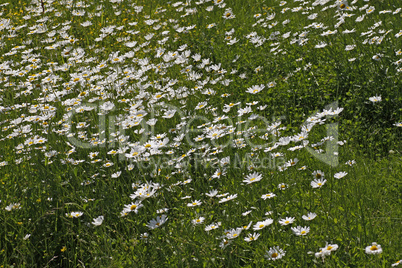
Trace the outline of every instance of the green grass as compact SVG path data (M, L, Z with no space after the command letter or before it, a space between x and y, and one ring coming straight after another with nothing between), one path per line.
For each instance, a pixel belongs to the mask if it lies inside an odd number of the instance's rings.
M402 44L400 3L394 0L347 3L349 10L338 11L341 3L305 1L193 1L185 3L152 0L142 1L45 1L32 2L19 0L0 5L0 267L389 267L401 259L402 186L401 135L402 111L401 79ZM381 246L381 254L367 254L366 249L374 242ZM291 227L310 227L305 236L296 236ZM253 230L254 226L265 219L273 219L272 223L260 230ZM312 187L316 172L324 173L320 187ZM164 214L168 218L154 229L151 222ZM333 250L323 257L315 256L330 244ZM294 222L288 225L279 224L285 217L294 217ZM255 94L246 92L254 86L265 86ZM310 211L318 215L310 221L303 219ZM261 235L253 241L243 240L254 233ZM351 14L338 26L340 14ZM262 196L272 192L276 197L264 200ZM93 223L100 215L105 218L99 225ZM333 177L340 172L348 173L342 179ZM244 180L248 177L258 178L248 185ZM223 203L224 194L236 197ZM218 197L206 195L216 189ZM373 96L381 96L381 101L371 101ZM205 218L199 225L193 222L201 217ZM225 19L224 14L233 14L235 18ZM219 228L205 231L212 224ZM344 50L349 45L354 45L353 50ZM228 40L239 40L229 46ZM227 235L237 230L236 237ZM361 23L355 20L363 14ZM273 255L274 246L280 249ZM324 41L325 47L317 48Z

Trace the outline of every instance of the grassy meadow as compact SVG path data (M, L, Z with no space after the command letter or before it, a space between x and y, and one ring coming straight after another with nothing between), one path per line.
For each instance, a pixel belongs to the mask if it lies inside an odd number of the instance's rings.
M305 0L196 0L178 1L156 0L1 0L0 9L0 267L394 267L402 263L402 5L399 0Z

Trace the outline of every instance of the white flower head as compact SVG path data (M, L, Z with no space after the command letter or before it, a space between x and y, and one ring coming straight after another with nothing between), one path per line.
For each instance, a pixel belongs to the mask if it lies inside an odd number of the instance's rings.
M318 214L310 212L306 215L303 215L302 218L307 221L313 220L317 215Z
M92 224L96 226L100 226L102 223L104 219L104 216L100 216L98 217L93 219L93 220Z
M263 255L269 260L275 260L280 259L285 255L286 251L283 251L285 250L279 248L279 246L275 246L277 247L272 247L267 251L266 255Z
M382 250L381 245L377 244L376 242L372 242L372 245L371 246L367 246L365 249L365 253L368 254L381 254L382 252Z
M343 178L344 177L349 173L345 172L341 171L343 172L339 172L335 174L334 173L334 178L339 179Z
M374 97L370 97L369 100L374 103L376 102L380 102L382 100L381 96L372 96Z
M247 184L249 184L260 181L262 179L262 175L257 172L255 172L253 173L248 175L243 181L244 182Z

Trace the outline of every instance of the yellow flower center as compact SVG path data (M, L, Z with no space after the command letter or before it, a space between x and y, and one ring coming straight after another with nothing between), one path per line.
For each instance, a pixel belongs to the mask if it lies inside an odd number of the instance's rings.
M276 252L272 254L271 257L274 258L278 257L278 252L277 254Z

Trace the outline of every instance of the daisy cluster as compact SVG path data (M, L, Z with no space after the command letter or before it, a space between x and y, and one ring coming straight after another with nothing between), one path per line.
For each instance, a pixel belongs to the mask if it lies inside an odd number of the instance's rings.
M326 108L305 116L304 124L294 133L288 132L283 120L268 121L263 97L302 69L298 68L283 76L241 88L242 99L230 90L235 81L244 81L253 75L258 76L265 66L253 66L251 73L225 67L229 65L197 50L196 45L184 42L195 31L219 31L220 25L238 19L228 0L205 0L168 3L149 12L149 8L134 1L68 1L34 0L19 11L11 9L9 3L0 5L0 47L2 51L0 66L0 142L8 145L8 150L0 155L0 170L10 167L22 170L29 166L35 169L80 171L79 184L86 194L78 197L82 211L68 209L63 215L70 221L82 221L93 229L112 222L111 218L141 223L137 238L148 242L161 228L168 233L170 221L177 225L191 222L191 227L205 233L205 242L219 240L221 250L229 247L239 238L253 246L254 241L269 236L270 231L283 232L302 238L321 231L315 226L309 226L310 220L327 217L323 211L309 212L290 215L275 210L275 205L285 192L301 187L302 191L323 194L329 184L342 183L356 163L349 159L335 174L310 167L294 156L308 147L318 155L325 155L331 146L342 146L347 142L330 135L317 141L312 133L334 122L344 109L340 107ZM397 32L377 18L388 14L397 15L402 9L378 10L367 1L316 1L297 1L300 6L289 8L287 1L277 1L277 7L261 14L249 14L253 31L245 34L234 28L217 35L217 41L233 46L250 43L256 48L267 45L272 57L288 54L288 47L301 47L313 41L315 51L337 45L338 36L353 35L355 42L344 44L346 53L351 53L359 45L371 52L371 47L401 37L402 31ZM119 181L124 193L116 211L103 212L94 203L103 200L107 194L97 193L98 185ZM202 19L200 25L187 23L187 17L196 16L201 10L210 13L219 12L220 23ZM272 243L264 256L269 260L281 259L292 249ZM3 208L11 213L30 208L21 196L14 196ZM395 72L402 72L402 51L397 47L392 59ZM339 248L337 244L328 244L314 255L323 259ZM298 170L309 182L300 183L283 175L292 170ZM237 206L239 214L233 217L244 224L233 224L225 214L227 208ZM305 18L298 28L286 29L293 23L291 13L301 13ZM366 254L381 254L382 247L374 243L365 249ZM61 176L58 182L61 186L73 184L73 176ZM56 194L46 198L50 208L59 200ZM360 29L361 21L376 21L369 29ZM265 159L276 161L270 170L261 162ZM324 12L333 12L335 20L325 21ZM248 190L263 191L257 196L245 197ZM239 161L240 169L234 165L240 156L251 160L246 163ZM384 55L367 55L375 61L381 61ZM43 177L43 183L54 183L56 178ZM368 99L373 103L383 101L379 95ZM9 12L18 12L19 19L8 18ZM114 11L107 17L104 13L105 5ZM209 207L214 207L219 213L209 215ZM236 55L230 62L235 64L242 55ZM166 201L166 196L175 196L175 201ZM272 181L278 177L283 180L273 185ZM169 12L176 12L174 17L164 16ZM357 25L350 30L341 25ZM71 204L66 199L59 202ZM309 70L310 64L302 68Z

